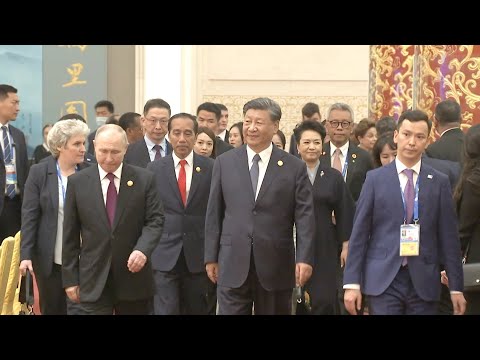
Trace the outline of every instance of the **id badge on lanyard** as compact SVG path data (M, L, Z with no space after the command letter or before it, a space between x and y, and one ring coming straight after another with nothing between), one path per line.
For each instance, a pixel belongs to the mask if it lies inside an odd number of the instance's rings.
M16 169L14 164L13 162L5 165L6 173L6 185L16 185L17 183L17 178Z
M419 184L419 180L417 179L415 190L414 204L413 215L414 224L406 224L406 208L404 195L402 190L402 198L404 205L405 223L400 226L400 256L419 256L419 252L420 232L420 225L418 224L419 214L418 204Z

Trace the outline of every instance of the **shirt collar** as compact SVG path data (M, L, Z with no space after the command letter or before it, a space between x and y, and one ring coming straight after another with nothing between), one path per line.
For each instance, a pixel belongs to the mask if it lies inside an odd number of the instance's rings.
M5 126L6 126L8 131L9 131L9 122L8 122L4 125L3 126L0 122L0 130L2 130L2 127Z
M453 127L451 128L450 128L444 131L440 134L440 138L441 137L447 132L451 130L458 129L460 129L460 127Z
M397 172L399 175L403 170L407 169L407 166L405 165L396 157L395 159ZM418 175L420 171L421 165L421 158L411 169Z
M149 151L152 151L153 147L158 144L156 144L149 139L147 135L144 136L144 137L147 147ZM162 147L162 151L163 150L165 154L166 152L166 141L165 136L162 141L157 145L160 145Z
M186 163L192 167L193 167L193 149L185 158L185 160L188 162ZM181 159L174 153L176 152L172 152L173 162L174 160L174 167L176 168L178 166Z
M273 143L270 143L270 146L265 149L259 153L259 155L263 163L267 163L271 156L273 149ZM247 151L248 162L249 164L253 161L253 157L254 157L256 153L247 145L246 147Z
M340 147L341 153L345 158L348 153L349 145L349 141L347 141L344 145ZM337 148L331 141L330 144L330 155L333 156Z
M225 140L226 130L225 128L224 130L216 136L221 137L219 138L223 141L227 140L226 138Z
M121 175L123 167L123 163L121 163L119 167L112 173L119 179L121 179ZM106 177L108 173L98 164L99 173L100 177L100 180L102 180Z

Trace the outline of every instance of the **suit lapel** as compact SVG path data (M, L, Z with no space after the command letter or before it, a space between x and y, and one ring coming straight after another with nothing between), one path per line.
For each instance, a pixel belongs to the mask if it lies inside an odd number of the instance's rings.
M136 176L135 172L131 171L129 165L124 163L121 176L117 202L116 206L114 222L113 223L112 232L118 224L118 223L121 218L122 214L127 206L130 197L135 188L135 180ZM130 181L131 186L126 185Z
M145 161L145 167L151 162L149 152L148 147L146 143L145 138L143 140L143 146L139 147L141 148L141 159L142 157Z
M356 159L358 156L357 151L358 153L358 148L353 144L350 141L349 146L349 148L347 156L348 162L347 174L346 179L346 184L350 184L352 180L352 175L354 174L357 162L356 163Z
M392 199L394 203L392 207L393 211L392 217L402 219L402 224L405 217L405 213L404 206L402 198L402 190L400 184L398 173L395 160L389 164L384 167L388 169L383 183L387 188L387 192L392 195Z
M172 190L174 194L182 208L184 207L177 181L175 170L173 157L171 156L170 155L162 165L165 167L165 173Z
M419 175L419 185L418 204L419 204L418 215L421 222L422 216L420 204L426 204L430 203L429 198L430 200L430 194L433 183L433 174L426 169L423 162L422 162ZM428 212L429 214L428 210L423 213L424 218ZM431 178L427 178L430 174Z
M241 146L236 153L238 160L238 165L236 168L239 174L239 184L249 184L249 186L247 185L249 196L252 202L255 202L255 195L252 188L250 175L249 168L248 158L247 154L246 145Z
M192 172L192 176L189 194L187 199L187 203L186 208L189 205L201 181L203 176L202 173L202 166L203 164L201 160L202 160L200 156L194 153L193 156ZM200 171L196 171L197 167Z
M89 172L88 173L89 180L89 184L85 184L91 192L91 195L93 200L92 209L98 209L98 211L100 218L104 223L107 228L110 228L110 224L109 222L105 204L100 180L100 175L98 170L98 166L92 166L91 171L85 170Z
M273 146L273 150L266 171L262 184L257 197L257 202L260 200L270 186L270 185L273 180L278 174L281 168L278 163L280 159L284 157L287 153L282 150L280 150L275 146Z
M48 161L47 171L48 181L48 188L50 195L53 207L56 213L58 212L59 196L59 189L58 191L59 182L55 158L51 157Z

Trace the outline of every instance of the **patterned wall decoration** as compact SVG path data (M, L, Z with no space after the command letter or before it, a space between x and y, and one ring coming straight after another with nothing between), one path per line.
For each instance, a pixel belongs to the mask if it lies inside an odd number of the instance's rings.
M313 102L319 105L322 117L324 119L330 105L337 102L343 102L349 104L354 111L355 119L356 122L367 116L368 111L367 96L349 96L341 97L337 96L325 97L299 96L268 96L280 104L282 111L282 118L280 122L280 129L285 135L287 139L287 151L288 149L289 140L295 126L301 119L301 108L308 102ZM202 100L206 102L223 103L229 110L229 121L228 128L235 123L243 120L243 105L250 100L264 95L205 95Z
M385 116L393 116L396 120L402 112L413 106L413 78L415 47L412 45L372 45L370 48L369 89L369 117L373 119L377 120Z
M462 108L462 128L465 132L471 125L480 123L480 46L476 45L417 45L416 50L416 61L418 61L418 80L416 101L416 108L423 110L432 118L436 104L448 98L456 100ZM432 128L431 141L440 135Z

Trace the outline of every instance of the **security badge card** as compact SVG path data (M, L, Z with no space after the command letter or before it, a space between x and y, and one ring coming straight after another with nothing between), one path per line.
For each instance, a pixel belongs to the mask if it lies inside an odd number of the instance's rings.
M17 176L15 167L14 163L10 163L5 165L6 173L6 184L9 185L13 185L17 184Z
M420 224L405 224L400 226L400 256L419 256L419 246L420 228Z

